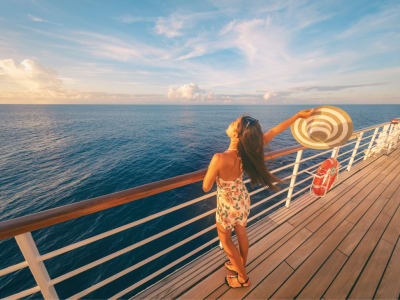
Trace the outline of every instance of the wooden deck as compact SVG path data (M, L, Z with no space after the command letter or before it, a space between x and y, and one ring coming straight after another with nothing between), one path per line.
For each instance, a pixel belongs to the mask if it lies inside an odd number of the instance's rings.
M306 195L294 201L288 210L284 206L248 229L250 244L247 268L251 283L249 288L231 289L223 282L227 271L223 266L226 256L219 248L215 248L137 295L134 299L219 299L307 298L342 299L346 298L369 299L373 298L396 299L400 296L400 157L400 149L390 154L366 160L353 167L351 171L342 173L340 183L323 198Z

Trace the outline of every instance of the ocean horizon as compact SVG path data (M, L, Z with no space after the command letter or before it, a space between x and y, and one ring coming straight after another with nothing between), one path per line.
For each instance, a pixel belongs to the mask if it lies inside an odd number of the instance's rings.
M206 168L213 154L225 151L230 142L224 131L231 122L242 114L249 114L259 120L264 132L298 112L317 105L233 105L127 104L121 105L103 104L99 105L83 104L1 104L0 111L0 221L6 220L116 192ZM136 220L202 195L201 182L156 195L91 215L32 232L40 253L46 253L64 246ZM189 207L169 218L161 218L123 233L49 260L46 265L52 278L56 277L158 232L179 222L215 207L215 196L195 207ZM135 251L56 285L59 296L65 298L174 243L178 236L186 236L195 230L201 230L216 221L213 214L189 228L166 237L161 241ZM335 104L350 115L356 130L379 124L400 116L400 105L387 104L351 105ZM0 279L0 297L35 285L32 276L25 268ZM0 241L0 253L9 260L0 260L0 269L24 260L13 238ZM287 129L267 146L269 150L276 150L298 144ZM91 294L90 297L106 297L118 291L124 283L119 280ZM126 282L138 281L157 267L154 263L122 278ZM165 263L211 238L213 233L156 262ZM292 162L293 155L271 162L272 166L280 166ZM41 296L37 293L27 298L33 299Z

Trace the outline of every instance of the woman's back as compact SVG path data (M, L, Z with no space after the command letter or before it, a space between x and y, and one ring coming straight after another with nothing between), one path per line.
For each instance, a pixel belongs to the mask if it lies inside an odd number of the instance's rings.
M229 151L222 153L218 154L220 155L221 163L221 168L219 169L219 173L217 177L223 180L224 181L232 181L236 179L241 176L243 171L242 166L241 160L236 150L229 150Z

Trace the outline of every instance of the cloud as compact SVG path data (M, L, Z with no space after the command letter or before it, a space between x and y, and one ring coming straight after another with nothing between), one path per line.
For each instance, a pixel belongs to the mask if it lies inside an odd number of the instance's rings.
M15 64L14 60L10 59L6 59L4 60L0 60L0 70L4 78L10 82L14 83L31 91L55 91L61 89L61 80L58 79L57 74L53 70L46 68L42 66L38 63L32 60L28 59L23 60L19 65Z
M267 100L277 95L276 92L270 91L269 92L265 92L263 96L263 99L266 100Z
M396 54L400 44L397 29L399 22L399 5L392 5L388 2L364 6L359 3L338 7L332 3L284 0L271 1L267 3L242 1L234 2L221 0L210 11L198 13L199 7L181 6L170 15L159 15L151 18L135 16L136 11L124 11L121 17L113 19L127 24L145 21L151 22L134 35L121 30L121 24L113 28L94 28L92 32L48 26L40 31L39 23L24 28L26 33L14 30L3 30L3 38L0 42L0 53L5 57L42 57L49 54L45 61L56 61L64 73L58 80L67 77L76 82L61 80L66 86L81 89L97 90L99 86L104 86L112 92L139 93L158 91L166 101L168 91L171 99L182 101L194 101L207 98L208 92L212 90L213 103L228 101L244 103L249 99L267 104L286 99L322 98L337 95L338 99L346 95L365 95L374 90L393 95L399 92L398 78L384 68L398 66ZM85 61L96 66L81 70L75 66ZM366 8L358 14L347 17L354 8ZM373 88L372 81L377 86L389 82L385 87ZM38 22L46 20L30 15ZM98 71L106 67L108 72ZM172 86L177 82L184 85ZM145 76L138 71L146 71ZM38 48L37 41L42 43ZM318 27L322 20L326 21ZM138 83L130 86L130 82Z
M149 64L157 64L158 60L166 59L171 55L170 52L164 49L153 47L130 38L122 39L109 35L105 35L91 32L79 31L72 34L73 38L66 36L64 38L73 42L80 44L84 47L84 50L99 57L103 57L119 61L126 62L130 61L143 62Z
M174 13L167 17L161 17L157 18L156 23L154 28L157 34L164 35L170 38L178 37L183 35L183 29L187 30L192 27L200 21L203 21L211 18L220 17L220 12L216 11L205 11L203 12L197 12L195 13L189 12L182 14Z
M207 93L206 91L199 88L197 84L191 83L187 84L185 84L177 88L169 88L168 93L168 98L171 99L179 99L195 101L200 101L209 100L213 97L211 93Z
M60 26L60 24L52 22L42 18L29 14L27 15L30 20L37 23L47 23Z
M32 21L37 22L48 22L48 21L38 17L28 14L28 16Z
M172 38L183 35L182 34L181 29L183 28L184 24L184 18L180 16L176 15L172 15L167 18L162 17L158 18L155 27L156 33L167 36L167 37Z
M0 60L0 80L0 88L2 91L0 94L0 103L12 103L19 104L23 103L52 104L64 104L75 103L84 104L105 103L110 104L115 103L124 104L136 104L157 103L162 99L162 95L156 94L132 94L82 91L65 88L62 81L56 72L43 66L37 62L29 59L25 59L19 64L12 59ZM74 80L68 77L68 80Z
M386 84L386 82L378 82L374 83L359 84L349 85L342 85L322 86L308 86L295 88L292 90L297 91L320 91L324 92L337 91L354 88L370 87L375 86L380 86Z
M164 95L158 94L129 94L119 93L97 92L89 92L74 90L69 90L65 89L57 92L52 92L44 93L21 91L15 92L4 92L0 93L0 104L150 104L165 104L165 102L161 100Z

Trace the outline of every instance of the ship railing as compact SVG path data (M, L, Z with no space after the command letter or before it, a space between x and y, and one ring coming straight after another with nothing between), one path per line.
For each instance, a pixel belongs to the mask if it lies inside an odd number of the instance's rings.
M12 295L0 295L12 299L25 297L40 291L45 299L56 299L58 296L55 285L81 273L93 268L186 226L192 223L215 213L216 209L212 209L115 252L57 277L51 279L44 263L47 260L147 222L207 199L216 195L215 191L119 227L44 254L39 253L37 246L30 232L117 206L163 192L201 181L206 173L206 169L197 171L111 194L59 207L1 222L0 227L0 240L14 237L25 260L21 262L0 270L0 276L4 276L24 268L29 267L37 285L31 288L17 292ZM276 174L293 167L292 174L283 178L290 181L288 186L251 205L251 210L281 195L283 198L257 213L249 218L248 222L255 222L268 214L272 209L285 205L288 209L292 200L309 191L313 172L317 170L321 161L326 155L337 158L341 166L340 170L350 171L353 165L378 153L388 153L396 148L399 138L400 126L394 122L388 122L356 131L352 136L347 144L304 157L304 152L309 150L299 145L267 153L264 160L280 158L296 153L295 161L271 171ZM73 295L68 299L79 299L137 269L187 243L215 229L216 225L212 225L141 261ZM110 298L116 299L124 296L137 288L199 253L208 247L217 246L218 236L198 247L127 287ZM302 170L298 170L303 162L319 160L318 162ZM262 187L251 191L250 196L259 193L266 189ZM299 176L308 175L307 177L297 180ZM346 150L339 154L341 149Z

